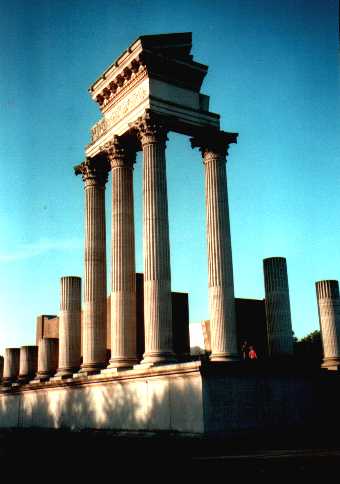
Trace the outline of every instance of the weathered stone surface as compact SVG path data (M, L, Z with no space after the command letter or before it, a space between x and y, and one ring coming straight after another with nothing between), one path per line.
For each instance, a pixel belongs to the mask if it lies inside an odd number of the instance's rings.
M144 265L144 313L145 335L145 352L142 364L158 364L174 360L172 326L171 291L170 254L166 170L165 152L166 136L166 130L151 113L146 113L134 126L140 140L143 151L143 247Z
M20 355L20 348L6 348L4 358L3 381L4 384L9 384L17 380L19 375Z
M293 354L293 335L291 319L288 280L286 259L282 257L271 257L263 260L265 291L265 298L269 355L273 357L290 356Z
M86 151L87 156L92 157L99 153L103 144L111 141L115 135L121 136L127 134L132 124L149 109L166 119L170 129L190 136L198 127L219 128L220 116L209 111L209 96L205 95L200 92L203 80L207 72L208 67L195 61L190 53L192 46L192 33L188 33L153 35L140 37L90 86L90 93L93 100L97 102L103 116L93 127L91 131L91 142Z
M337 280L325 280L316 282L316 288L320 326L323 346L324 357L322 366L331 369L340 369L340 308L339 285Z
M226 167L226 155L230 143L235 143L237 139L237 134L220 132L205 132L201 135L191 140L192 148L199 147L203 156L205 171L205 187L207 231L208 266L209 305L211 332L211 361L232 361L238 359L234 294L233 272L227 188Z
M80 165L75 168L76 174L82 174L85 188L85 259L84 282L84 292L82 346L83 361L80 372L97 372L106 365L106 300L107 296L106 285L106 234L105 211L105 185L107 181L107 175L109 168L105 159L98 157L94 159L88 159Z
M25 387L26 391L9 395L0 394L0 428L21 426L22 427L60 428L80 429L85 428L131 430L147 430L151 431L164 430L197 433L203 433L202 394L202 385L197 363L163 366L163 370L153 371L153 369L138 371L134 370L118 372L115 377L93 375L83 382L75 380L68 383L51 381L45 383L37 382L34 388Z
M80 365L81 347L80 348L81 340L81 278L73 276L66 276L61 278L60 310L59 323L59 356L57 377L69 377L79 369Z
M19 378L20 381L28 381L35 376L37 371L38 357L38 346L22 346L20 349L20 355Z
M291 428L296 430L319 426L339 428L340 424L338 412L340 401L338 389L340 381L340 376L338 372L308 374L283 367L276 373L272 368L246 365L242 362L234 364L192 362L180 364L157 366L147 369L121 371L114 376L92 375L85 381L37 382L35 386L11 387L10 391L0 391L0 428L13 427L29 428L100 429L135 431L170 431L183 433L239 435L256 431L260 434L264 429L274 431Z
M58 365L58 360L59 340L55 338L42 338L39 343L38 352L38 368L35 380L40 381L48 380L52 376L56 373Z
M105 146L106 151L111 165L112 177L112 278L111 307L111 357L109 367L111 369L116 368L131 367L137 362L136 351L136 304L135 259L134 217L133 194L133 166L135 159L135 151L131 150L116 136L113 141Z

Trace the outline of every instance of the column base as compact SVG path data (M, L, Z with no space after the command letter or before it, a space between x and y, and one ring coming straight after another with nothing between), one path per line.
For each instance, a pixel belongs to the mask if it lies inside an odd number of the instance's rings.
M30 382L28 381L31 381L34 377L34 373L33 375L25 376L19 376L18 382L16 382L20 385L21 384L25 384Z
M324 358L322 363L321 368L322 368L334 371L339 371L340 369L340 358L335 357L333 358Z
M104 364L106 363L94 363L92 364L87 364L81 365L80 370L72 375L79 375L88 376L100 373L102 369L104 369L106 365Z
M62 381L66 380L73 379L73 373L63 373L61 374L57 374L53 377L50 378L50 381Z
M109 364L105 370L102 370L102 372L108 369L112 370L116 369L121 370L131 368L133 368L134 365L138 363L138 362L137 358L112 358L114 359L110 359Z
M210 355L209 360L212 362L235 362L240 361L240 357L238 355L226 353L214 353Z
M34 385L42 383L44 383L50 380L51 376L41 375L43 376L37 376L32 380L28 382L30 385Z
M11 387L13 383L17 382L15 378L4 378L2 382L2 386L5 387Z
M151 353L145 354L143 355L143 359L140 363L133 366L134 369L138 369L149 368L156 366L160 366L164 365L177 363L177 359L175 354L170 352L166 353L159 353L153 352L155 353Z

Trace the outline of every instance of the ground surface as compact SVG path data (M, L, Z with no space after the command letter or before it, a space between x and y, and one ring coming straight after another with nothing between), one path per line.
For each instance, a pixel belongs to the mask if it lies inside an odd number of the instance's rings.
M57 472L56 463L71 462L91 470L95 469L109 473L112 466L124 466L126 477L140 473L143 468L148 474L155 464L164 469L169 477L179 477L186 470L194 473L204 468L212 471L232 473L242 476L277 476L274 480L285 477L319 477L334 476L340 469L340 440L334 437L327 439L326 432L319 438L316 434L308 436L304 435L256 436L205 438L194 436L181 437L175 434L147 433L141 435L121 432L88 431L70 432L66 430L13 429L0 431L0 466L25 466L35 463L40 467L41 463L51 464ZM244 482L248 479L238 479Z

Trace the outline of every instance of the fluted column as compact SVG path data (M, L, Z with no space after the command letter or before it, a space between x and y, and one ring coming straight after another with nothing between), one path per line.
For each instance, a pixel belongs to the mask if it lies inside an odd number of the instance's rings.
M106 282L106 237L105 214L105 186L107 179L108 167L104 159L88 159L75 169L76 174L82 174L85 188L85 252L84 285L84 298L82 332L82 348L83 362L79 373L88 374L95 373L105 366L106 362L106 301L107 297Z
M47 380L55 374L58 366L58 358L59 342L58 338L43 338L39 341L38 352L38 367L36 376L34 380L41 381Z
M61 278L60 308L59 323L59 353L58 370L56 377L64 378L71 377L74 372L78 371L80 365L81 347L80 349L81 335L81 278L73 276L66 276Z
M6 348L5 351L4 358L3 381L3 385L9 385L17 380L19 375L20 353L20 348Z
M135 125L143 152L143 246L144 268L144 313L145 335L145 351L142 362L144 364L161 364L174 361L172 326L170 255L168 212L165 151L166 145L166 130L151 113L147 112L144 117L140 118Z
M339 286L338 281L334 280L325 280L316 282L316 288L320 326L323 346L324 357L322 366L331 369L336 369L340 368L340 309Z
M206 223L207 231L209 301L211 336L211 352L210 360L215 361L232 361L238 359L237 348L236 326L234 292L232 257L226 171L226 157L229 144L236 142L237 134L220 132L205 133L191 140L192 148L199 147L202 153L205 170Z
M265 302L269 351L269 355L273 357L290 356L293 354L293 335L291 319L288 279L286 259L283 257L272 257L263 260L265 289Z
M19 377L19 381L23 382L28 381L35 376L37 371L38 353L38 346L22 346L20 349L20 356Z
M135 272L135 248L134 225L133 176L133 165L135 161L135 151L123 144L116 135L113 140L104 147L111 165L112 177L112 281L111 304L111 356L109 369L131 367L137 362L136 353L136 295Z

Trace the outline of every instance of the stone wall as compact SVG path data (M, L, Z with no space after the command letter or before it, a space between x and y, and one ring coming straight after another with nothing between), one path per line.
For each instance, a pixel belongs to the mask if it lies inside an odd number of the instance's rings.
M232 365L214 364L197 361L142 370L129 370L120 372L116 376L94 375L82 381L47 382L34 385L25 385L0 392L0 428L31 428L104 429L134 431L170 431L184 433L237 435L256 431L260 435L267 430L275 434L281 431L324 428L336 434L340 429L340 420L338 410L340 403L340 374L336 372L316 371L308 374L293 368L275 368L257 364L236 363Z

